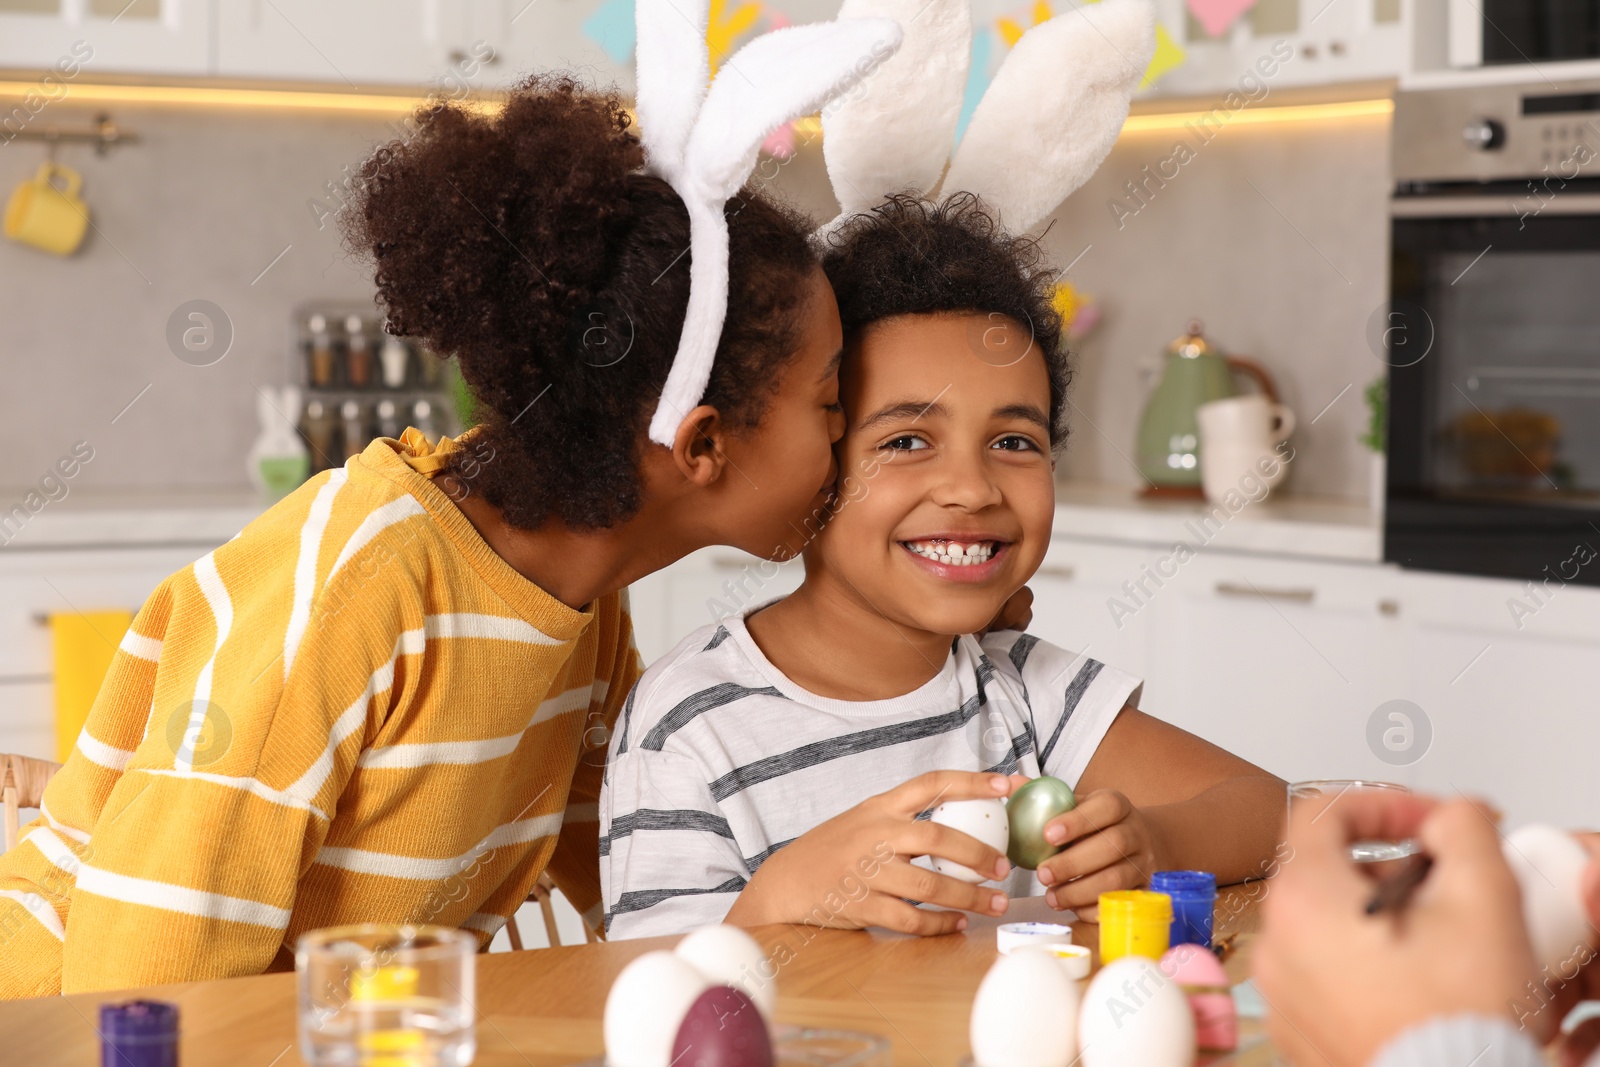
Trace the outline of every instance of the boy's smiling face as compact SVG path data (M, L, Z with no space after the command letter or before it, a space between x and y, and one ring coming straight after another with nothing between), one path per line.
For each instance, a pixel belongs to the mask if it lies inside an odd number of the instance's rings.
M1044 358L1024 327L998 315L942 313L893 317L873 324L850 342L839 379L848 428L838 446L842 506L806 552L807 580L835 583L840 593L901 626L949 636L983 630L1009 596L1028 581L1042 560L1050 537L1054 508L1053 462L1050 439L1050 382Z

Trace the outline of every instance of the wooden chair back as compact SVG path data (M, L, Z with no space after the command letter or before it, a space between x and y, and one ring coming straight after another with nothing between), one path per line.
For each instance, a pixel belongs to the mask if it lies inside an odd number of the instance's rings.
M17 845L20 829L20 811L24 808L36 808L40 805L45 787L62 765L46 760L18 755L0 754L0 794L3 798L4 816L4 844L7 851Z
M542 873L528 899L539 904L547 936L549 947L557 947L562 944L551 895L557 888L547 874ZM524 948L517 921L514 915L507 922L507 932L513 951L520 951ZM584 922L585 943L596 943L602 939L588 924Z

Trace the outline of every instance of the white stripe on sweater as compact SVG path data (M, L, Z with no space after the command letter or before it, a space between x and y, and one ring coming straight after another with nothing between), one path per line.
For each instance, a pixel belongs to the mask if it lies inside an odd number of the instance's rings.
M90 840L90 834L59 822L48 809L42 797L41 799L39 811L51 829L82 844L88 844Z
M333 469L314 498L300 533L300 546L294 574L294 586L292 606L284 640L283 663L283 678L288 680L294 659L309 622L312 601L316 590L315 580L322 539L331 515L335 496L347 481L348 473L344 468Z
M492 936L507 924L507 917L495 914L478 912L471 915L460 923L461 928L484 932Z
M51 864L74 876L80 864L77 856L64 841L48 828L36 827L23 836L22 842L31 842Z
M289 910L247 899L109 872L82 864L76 880L76 890L119 901L168 911L277 929L286 929L290 916Z
M123 771L135 754L133 751L116 748L92 737L86 727L81 730L76 743L77 750L92 763L117 772Z
M346 562L369 543L384 529L408 518L425 514L425 510L415 497L406 494L378 508L366 517L349 538L333 564L323 586L329 584Z
M303 797L292 792L277 789L251 777L232 776L200 771L182 771L159 768L140 768L134 772L187 780L201 781L246 792L277 804L300 810L306 810L327 822L330 816Z
M134 657L152 662L158 662L163 641L139 634L130 628L125 633L119 646L120 650Z
M194 753L194 746L201 734L209 705L216 659L231 630L233 611L229 595L217 569L213 553L208 553L194 564L194 571L198 584L214 615L216 626L216 638L212 655L197 676L194 696L189 718L178 750L175 754L174 766L180 770L191 770Z
M477 844L459 856L434 859L413 857L345 847L323 847L315 858L314 863L361 873L401 879L436 881L458 875L496 848L534 841L557 833L561 827L562 812L500 825Z
M309 805L325 783L333 768L337 751L341 744L365 722L368 706L374 697L390 689L393 684L396 662L400 656L420 654L426 647L422 630L403 631L397 640L394 652L389 660L372 673L362 694L345 709L332 726L327 744L315 761L287 791L302 798Z
M0 897L14 900L22 906L59 941L64 941L64 927L58 915L51 904L38 894L13 890L0 890Z
M483 740L400 744L367 749L358 759L358 766L369 769L410 769L436 764L464 765L486 762L514 752L529 729L552 718L590 707L590 686L569 690L540 704L527 727L516 733Z
M548 646L565 643L540 631L524 620L504 616L462 613L433 615L425 617L425 629L428 640L443 638L477 638L508 641Z

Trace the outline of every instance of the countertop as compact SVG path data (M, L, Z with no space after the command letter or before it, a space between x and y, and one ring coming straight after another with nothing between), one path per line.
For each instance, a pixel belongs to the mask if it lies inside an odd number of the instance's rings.
M1146 500L1130 488L1075 482L1058 483L1054 536L1117 543L1168 546L1179 542L1226 551L1369 562L1381 560L1381 527L1362 502L1290 496L1245 505L1236 513L1197 501ZM199 491L97 492L79 489L61 501L48 502L16 531L14 512L8 525L0 526L0 551L193 545L213 547L227 541L270 505L266 499L250 490Z
M1244 505L1234 514L1223 506L1196 500L1154 500L1141 497L1134 488L1077 482L1058 482L1054 536L1118 543L1135 543L1166 547L1179 543L1228 551L1375 563L1382 559L1382 526L1364 501L1286 495Z

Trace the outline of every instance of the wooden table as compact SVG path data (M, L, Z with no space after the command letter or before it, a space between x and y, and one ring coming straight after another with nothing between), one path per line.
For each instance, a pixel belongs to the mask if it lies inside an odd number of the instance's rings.
M922 940L878 931L852 932L775 925L752 931L778 962L779 1022L874 1032L892 1040L895 1067L954 1067L968 1052L969 1007L981 979L995 957L995 921L975 917L966 933ZM182 1067L297 1067L303 1063L296 1048L294 975L278 974L0 1004L0 1061L39 1067L88 1067L99 1063L99 1040L93 1026L101 1003L140 996L178 1002L182 1014ZM478 1067L566 1067L603 1052L601 1022L606 995L614 978L635 955L675 943L673 937L478 956ZM1233 982L1248 977L1248 937L1258 926L1259 885L1222 890L1218 901L1217 935L1240 934L1240 948L1226 964ZM1057 920L1039 897L1014 901L1004 921ZM1099 926L1077 922L1073 940L1096 948Z

